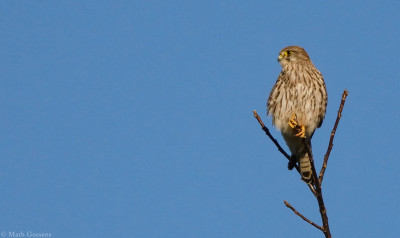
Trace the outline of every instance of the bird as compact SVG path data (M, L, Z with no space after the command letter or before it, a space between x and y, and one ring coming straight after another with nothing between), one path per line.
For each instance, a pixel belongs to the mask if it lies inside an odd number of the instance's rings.
M307 150L303 142L305 140L311 148L311 139L316 129L322 126L326 111L328 99L326 87L323 76L319 70L314 65L305 49L299 46L288 46L279 51L278 61L281 65L282 69L270 93L267 103L267 115L272 117L272 123L281 133L291 153L291 157L288 166L290 171L298 163L302 180L309 184L314 184L313 179L313 174L309 157Z

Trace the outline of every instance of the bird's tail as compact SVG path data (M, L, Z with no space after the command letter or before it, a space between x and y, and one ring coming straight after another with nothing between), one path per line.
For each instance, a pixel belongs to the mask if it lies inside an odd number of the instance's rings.
M302 180L309 184L312 183L312 172L310 160L308 153L307 152L303 154L300 156L298 161L299 163L300 171L302 178Z

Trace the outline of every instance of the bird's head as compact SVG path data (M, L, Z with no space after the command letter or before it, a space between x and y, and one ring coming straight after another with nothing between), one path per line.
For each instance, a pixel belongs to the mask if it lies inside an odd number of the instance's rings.
M283 48L280 52L278 58L278 62L283 66L284 66L291 63L299 63L310 62L310 58L306 51L301 47L297 46L290 46Z

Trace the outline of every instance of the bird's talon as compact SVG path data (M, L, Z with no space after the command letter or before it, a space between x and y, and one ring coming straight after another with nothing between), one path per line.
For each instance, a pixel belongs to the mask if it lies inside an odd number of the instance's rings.
M295 128L297 125L296 121L290 120L289 121L289 125L291 128Z
M301 137L302 138L306 138L305 131L305 127L303 126L300 127L302 128L298 128L298 132L299 131L295 136Z
M292 116L289 120L289 126L294 129L295 128L298 126L297 119L297 118L296 114L292 114Z
M297 116L294 112L288 122L288 123L290 127L296 130L297 130L298 133L294 135L301 138L306 138L305 131L305 126L299 125L297 121Z

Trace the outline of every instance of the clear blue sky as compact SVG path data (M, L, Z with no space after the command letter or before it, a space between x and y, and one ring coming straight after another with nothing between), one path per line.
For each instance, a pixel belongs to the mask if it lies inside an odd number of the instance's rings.
M398 1L310 1L305 3L298 1L27 1L9 0L0 2L0 231L52 233L52 237L115 237L160 238L191 237L195 238L270 237L322 237L322 233L300 219L284 206L283 200L287 200L307 217L321 224L316 201L296 172L287 170L287 162L267 138L251 113L255 108L283 146L282 138L265 115L266 99L281 69L276 59L281 48L290 45L299 45L305 48L325 78L329 96L328 111L323 125L313 137L314 154L318 169L325 152L343 90L348 89L349 95L339 127L323 185L323 190L333 237L397 237L400 218L399 154L398 147L400 114L399 91L400 21Z

